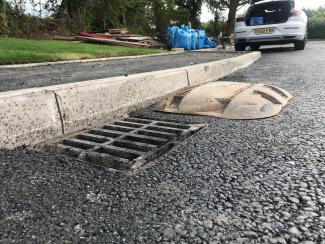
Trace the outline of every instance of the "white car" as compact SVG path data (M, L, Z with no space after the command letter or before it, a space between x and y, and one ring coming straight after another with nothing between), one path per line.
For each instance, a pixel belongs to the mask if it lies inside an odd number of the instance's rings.
M272 45L293 43L296 50L302 50L305 48L307 41L307 15L300 9L296 9L294 0L250 0L250 8L242 15L237 17L235 27L235 47L236 51L244 51L248 45L253 50L258 50L261 45Z

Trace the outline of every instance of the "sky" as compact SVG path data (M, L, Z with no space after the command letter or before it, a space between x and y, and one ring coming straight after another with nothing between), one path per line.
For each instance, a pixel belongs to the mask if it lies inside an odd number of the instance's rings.
M299 8L308 8L315 9L321 6L325 6L325 0L296 0L296 6ZM211 14L206 6L204 6L202 11L201 20L202 22L206 22L212 19L213 19L213 15ZM243 11L242 9L241 11Z

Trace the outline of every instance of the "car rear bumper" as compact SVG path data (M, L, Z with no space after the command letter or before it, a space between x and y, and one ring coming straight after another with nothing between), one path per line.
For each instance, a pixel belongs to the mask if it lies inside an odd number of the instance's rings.
M261 43L265 45L268 44L272 45L275 44L285 44L292 43L296 41L299 41L304 40L305 36L306 35L298 34L289 34L287 35L278 35L255 37L239 38L235 38L235 43Z

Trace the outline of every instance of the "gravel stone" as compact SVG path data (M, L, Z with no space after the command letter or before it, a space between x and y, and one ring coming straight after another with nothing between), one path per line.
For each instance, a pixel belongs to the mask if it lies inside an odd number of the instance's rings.
M320 204L325 205L325 198L322 198L319 200Z
M296 228L298 227L292 227L288 230L290 231L288 232L295 236L300 236L301 235L300 231Z
M169 227L165 229L163 234L165 238L169 239L173 238L174 234L175 234L173 228L171 227Z
M290 202L297 204L301 203L300 202L298 198L292 197L290 197L288 198Z
M276 237L278 238L273 238L269 239L269 242L272 244L287 244L287 242L284 238L280 237Z
M203 222L203 226L206 228L211 229L213 228L213 222L210 220L205 221Z
M252 231L244 231L243 233L245 237L250 237L257 238L258 236L258 234L256 232Z

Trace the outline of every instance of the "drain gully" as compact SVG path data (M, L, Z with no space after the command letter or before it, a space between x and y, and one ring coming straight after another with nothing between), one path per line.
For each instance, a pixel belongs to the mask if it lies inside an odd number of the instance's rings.
M53 144L47 146L53 147L62 154L82 160L95 165L121 171L135 170L164 154L172 148L204 127L204 125L198 124L189 124L172 121L168 121L160 119L155 119L140 117L131 117L116 121L98 128L92 129L62 140Z

